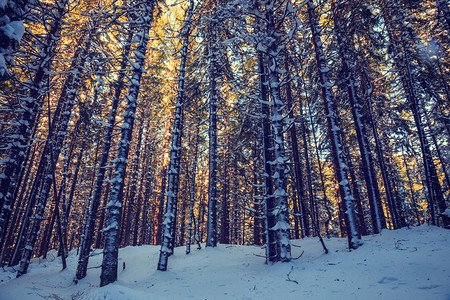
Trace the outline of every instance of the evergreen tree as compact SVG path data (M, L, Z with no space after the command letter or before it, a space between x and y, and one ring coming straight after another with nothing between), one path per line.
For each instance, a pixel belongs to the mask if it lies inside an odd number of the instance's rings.
M181 142L183 127L184 91L185 87L186 65L188 54L188 49L192 18L194 7L194 2L190 1L187 12L187 16L182 29L181 36L183 40L183 44L180 53L181 59L179 71L177 96L171 146L168 179L166 210L164 217L164 228L160 255L157 269L161 271L167 270L167 261L169 256L173 253L173 249L175 242L175 232L177 217L177 211L176 211L178 196L180 170L181 150Z
M123 199L123 190L129 151L138 99L141 77L144 71L144 65L149 37L149 30L153 21L154 8L156 3L152 0L135 3L131 14L132 28L136 31L137 47L133 51L132 72L130 80L130 84L126 98L127 102L127 106L123 115L124 119L121 128L121 134L116 161L113 185L110 198L107 207L108 211L106 221L106 227L102 230L105 234L105 244L103 254L102 269L100 279L100 287L116 281L117 277L118 256L120 224Z
M321 37L316 18L315 7L312 1L307 0L309 20L312 36L312 40L315 48L317 67L319 74L322 96L324 104L328 127L328 134L331 141L336 180L339 185L339 191L343 207L344 207L345 223L349 245L349 249L357 249L362 243L357 224L354 205L354 199L351 193L347 172L348 168L345 162L344 154L341 142L341 132L339 118L335 102L331 89L332 85L328 78L329 69L326 63L326 59L323 50L323 46L321 41Z

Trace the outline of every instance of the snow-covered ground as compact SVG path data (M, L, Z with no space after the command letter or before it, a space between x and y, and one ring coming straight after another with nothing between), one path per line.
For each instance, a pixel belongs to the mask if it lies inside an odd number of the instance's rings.
M154 246L127 247L120 250L118 282L99 289L101 254L91 258L87 277L76 285L72 282L75 273L77 260L75 252L71 252L68 259L68 269L61 271L60 259L31 264L28 274L16 279L12 267L0 272L0 300L19 299L132 299L305 299L405 299L450 300L450 231L425 225L416 228L387 231L377 235L364 237L365 244L356 251L348 252L346 239L324 239L331 253L325 255L317 238L310 238L293 241L292 256L304 255L289 263L264 264L264 250L254 246L220 245L216 248L196 250L195 245L191 254L186 257L184 247L177 248L174 256L169 258L169 268L167 272L155 271L160 247ZM123 271L123 262L126 267Z

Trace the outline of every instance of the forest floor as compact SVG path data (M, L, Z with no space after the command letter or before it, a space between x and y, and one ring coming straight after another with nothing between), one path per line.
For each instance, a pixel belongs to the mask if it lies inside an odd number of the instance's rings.
M363 237L364 245L352 252L348 252L346 238L336 238L324 239L330 253L325 255L317 237L293 241L292 253L294 257L303 256L289 263L265 264L264 250L254 246L220 245L216 248L204 248L198 251L193 244L191 254L186 256L184 247L175 248L175 254L169 258L169 266L166 272L156 271L160 246L127 247L120 250L118 281L99 289L100 266L102 255L92 256L88 276L75 285L73 280L77 264L76 252L72 251L68 258L68 268L62 271L60 259L55 257L53 250L46 261L34 259L27 274L15 279L14 267L0 270L0 300L19 299L106 299L110 300L139 299L285 299L365 299L450 300L450 230L424 225L419 227L390 231L386 230L377 235Z

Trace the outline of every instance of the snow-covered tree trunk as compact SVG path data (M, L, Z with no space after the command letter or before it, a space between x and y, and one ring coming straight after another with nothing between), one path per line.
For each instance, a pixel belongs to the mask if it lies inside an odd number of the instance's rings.
M147 171L145 177L145 187L143 199L143 215L141 225L141 229L139 239L139 245L147 244L149 239L149 234L150 230L148 227L149 220L148 215L149 215L150 199L152 192L154 171L152 167L153 158L154 152L154 142L149 140L150 136L148 133L146 140L150 142L148 142L146 146L147 150ZM147 128L148 132L150 131L150 128Z
M217 160L218 145L217 140L217 103L218 99L217 92L218 62L218 34L217 30L218 25L217 16L212 16L212 17L208 26L208 47L209 69L209 152L209 177L208 200L207 232L206 247L216 247L217 243Z
M60 37L61 26L63 22L63 18L67 10L67 0L55 3L55 10L53 19L50 23L50 27L43 45L38 46L43 49L41 55L34 66L29 69L34 69L34 77L31 82L27 83L28 95L20 100L21 110L19 120L13 124L11 140L8 146L9 150L7 158L2 161L2 172L0 175L0 237L5 229L6 221L11 213L11 209L14 204L14 193L20 176L21 167L25 162L26 150L30 143L33 129L35 125L39 110L42 106L43 102L43 98L46 92L46 86L52 66L53 60Z
M166 212L164 216L164 228L160 255L157 269L161 271L167 270L168 257L172 254L175 241L175 232L177 216L177 211L176 211L178 196L180 168L181 154L181 144L183 125L184 90L186 70L186 64L188 56L189 39L194 6L194 2L190 0L188 11L182 30L181 35L183 39L183 44L180 51L181 60L180 64L178 82L178 87L172 138L172 142L170 150L170 158L168 176L168 184L167 193Z
M274 202L272 172L272 167L271 163L273 160L272 146L270 141L271 133L269 120L270 116L270 108L267 103L268 103L267 78L264 65L264 55L262 51L258 51L258 64L260 97L261 113L262 140L263 148L264 172L264 196L266 245L266 258L270 261L274 260L276 256L275 232L271 229L275 226L275 219L273 214Z
M261 212L262 212L263 198L261 194L260 190L264 185L259 184L261 167L262 166L259 161L260 152L259 149L261 145L258 136L260 133L259 127L257 130L257 135L254 140L252 153L251 160L253 165L252 170L253 187L252 191L253 207L253 215L252 213L253 221L253 245L261 245L262 231L263 228Z
M200 122L201 120L199 116L198 117L196 129L196 134L194 150L194 156L192 166L192 171L190 187L190 195L189 212L188 231L186 245L186 254L190 254L190 248L192 237L192 232L194 236L194 239L196 239L196 230L194 222L195 222L194 209L195 202L196 186L195 182L196 178L198 159L198 149L200 134Z
M336 4L333 0L332 4L334 23L334 30L337 41L338 49L342 64L342 68L347 88L347 93L349 100L354 121L362 163L362 171L364 175L371 214L373 232L378 233L384 228L386 228L386 224L383 210L381 202L381 198L374 168L372 155L365 126L362 120L361 103L355 76L354 66L352 62L352 56L348 47L349 42L347 36L344 26L344 22L341 15L345 10L340 1Z
M372 129L374 139L375 143L375 149L382 178L384 186L384 192L386 196L386 201L389 208L392 207L392 203L394 202L392 189L392 185L389 177L387 171L385 160L383 153L383 146L380 140L375 118L373 110L373 104L372 95L373 89L371 80L368 75L366 70L362 70L362 76L361 85L363 92L365 98L367 102L368 110L369 122ZM392 210L390 214L394 214Z
M281 4L276 1L269 1L264 8L264 19L265 25L262 46L266 53L267 69L268 67L267 82L269 87L270 101L272 112L270 120L273 132L274 159L271 163L273 167L274 201L275 206L271 213L274 214L276 224L268 229L276 231L277 254L273 261L291 261L290 229L289 218L286 187L286 179L285 175L287 171L284 141L284 119L283 112L284 104L281 97L280 84L280 77L281 69L280 58L284 45L279 47L280 39L276 27L276 16L281 12L274 9Z
M332 84L329 82L328 75L329 68L327 67L326 60L323 50L322 42L315 11L315 7L312 0L307 0L309 20L316 57L317 66L320 80L322 97L324 104L328 127L328 133L331 141L333 161L334 161L336 179L339 185L339 191L343 205L344 203L345 211L344 209L346 227L349 245L349 249L357 249L362 243L358 228L354 205L354 199L351 193L347 172L348 168L346 164L340 136L341 132L336 104L332 92Z
M347 158L348 173L352 183L352 193L354 198L354 202L356 207L356 216L358 221L358 225L359 231L361 235L367 235L368 233L363 211L361 194L359 190L358 183L355 172L355 168L352 161L349 148L347 144L343 144L343 148L345 155Z
M292 154L294 165L295 180L297 193L297 203L294 203L294 213L299 215L294 218L296 226L298 227L299 220L301 225L301 237L305 237L310 236L308 215L306 211L305 199L306 200L302 175L302 169L299 152L298 145L297 131L295 123L294 111L293 106L294 102L291 87L291 80L289 66L289 59L286 49L285 51L284 66L287 73L286 84L286 93L287 107L289 118L292 123L290 126L290 136L291 140ZM296 239L300 238L299 233L299 228L295 228L295 237ZM312 202L310 204L312 208Z
M93 195L90 202L91 204L87 218L86 224L80 249L75 281L82 279L86 276L87 269L92 242L94 237L95 223L102 193L108 159L110 151L116 116L121 94L124 87L125 71L128 64L128 58L131 46L131 41L133 36L133 32L130 32L124 46L123 55L117 80L114 85L114 93L111 106L110 115L109 114L107 125L99 167L97 172Z
M137 25L131 29L140 30L134 34L138 44L135 50L133 50L134 57L134 61L130 60L132 67L132 73L129 79L130 84L127 96L126 95L127 105L123 117L123 123L121 127L121 135L119 143L117 156L115 160L116 163L111 194L109 201L106 206L108 210L106 221L106 227L102 230L105 235L105 241L100 279L100 286L104 286L117 280L118 252L120 241L119 236L123 197L123 190L130 144L134 122L140 87L140 83L141 77L144 72L145 57L149 38L149 30L152 24L155 4L155 0L147 0L142 3L138 3L133 7L136 11L133 15L134 20L130 20Z

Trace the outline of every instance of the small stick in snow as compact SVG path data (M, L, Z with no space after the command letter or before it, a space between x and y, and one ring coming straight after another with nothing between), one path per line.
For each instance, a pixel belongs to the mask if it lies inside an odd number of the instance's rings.
M258 257L261 257L266 258L266 256L264 255L253 254L255 253L252 254Z
M304 251L302 251L302 252L298 257L294 258L293 259L293 260L297 260L298 259L303 255Z
M293 283L299 284L298 281L291 279L290 278L290 274L291 274L293 270L293 266L291 266L291 270L290 271L287 275L288 280L287 278L286 281L295 282ZM303 252L302 253L303 255Z

